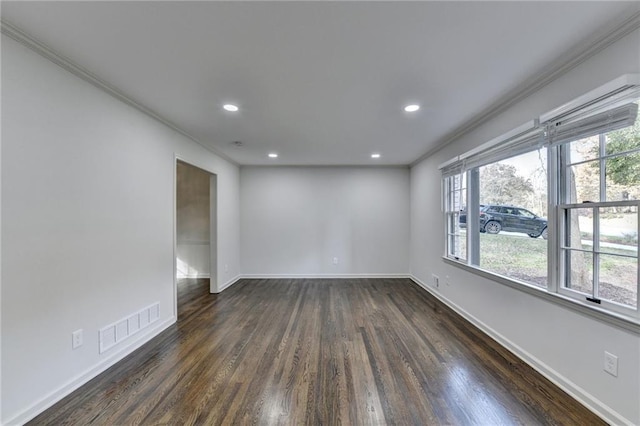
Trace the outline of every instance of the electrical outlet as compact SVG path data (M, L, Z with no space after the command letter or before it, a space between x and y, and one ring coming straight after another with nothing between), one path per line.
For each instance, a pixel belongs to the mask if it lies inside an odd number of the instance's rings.
M439 277L437 275L433 274L432 273L433 285L434 287L439 288Z
M84 330L80 329L75 331L72 334L72 349L76 349L81 346L82 346L83 342L83 331Z
M337 265L338 263L338 257L333 257L332 261L333 265Z
M447 274L447 276L445 276L445 285L448 286L450 285L450 278Z
M225 264L224 267L224 272L228 272L228 264Z
M604 356L604 371L610 374L615 377L619 376L618 375L618 357L610 353L605 351Z

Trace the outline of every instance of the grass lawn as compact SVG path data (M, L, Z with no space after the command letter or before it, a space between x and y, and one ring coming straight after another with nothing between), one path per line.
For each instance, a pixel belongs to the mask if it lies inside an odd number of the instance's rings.
M489 271L517 279L542 287L547 288L547 241L540 238L533 238L523 235L501 233L496 235L480 233L480 267ZM622 304L635 306L637 298L637 283L638 271L636 258L628 258L612 255L601 254L600 259L600 298L617 302ZM613 248L606 248L606 252L614 254L637 255L637 253ZM587 270L592 271L591 255L584 255ZM591 283L585 283L587 287L591 288ZM582 256L579 252L574 256Z
M547 241L541 238L531 238L527 236L511 235L502 233L495 235L480 233L480 267L499 274L515 278L543 287L547 288Z

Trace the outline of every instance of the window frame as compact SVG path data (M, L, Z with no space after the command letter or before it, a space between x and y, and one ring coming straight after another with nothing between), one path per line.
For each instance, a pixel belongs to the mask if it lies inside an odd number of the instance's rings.
M468 260L468 246L466 243L464 256L456 256L454 251L456 247L452 247L452 239L458 238L458 242L461 237L459 222L462 209L454 210L455 203L451 197L454 194L459 193L459 206L468 206L468 176L466 172L461 172L444 177L443 176L444 204L443 208L445 221L445 251L444 256L456 261L465 262ZM459 177L460 187L456 188L454 182ZM468 228L464 238L468 243ZM467 208L467 227L469 223L468 207ZM455 227L453 233L451 230L452 222ZM464 201L462 196L464 192Z
M466 259L450 256L449 239L447 234L443 259L448 263L512 287L640 333L640 255L635 257L638 270L636 303L633 307L599 297L598 304L587 300L584 294L567 287L566 255L571 249L563 246L566 236L565 216L570 209L583 208L599 209L605 207L635 206L640 215L640 200L603 201L602 199L584 204L567 202L567 173L568 167L597 160L601 166L610 158L640 153L640 148L608 154L604 150L605 143L603 138L610 130L600 132L598 157L565 165L569 144L580 138L570 139L564 134L565 140L556 144L552 141L550 124L560 117L578 117L586 111L587 119L594 116L593 110L607 112L640 97L640 74L631 74L612 81L534 120L535 128L544 131L544 144L526 151L514 135L522 135L525 125L519 127L445 163L439 167L456 167L460 174L466 173ZM479 167L504 160L541 148L547 149L547 287L542 287L484 269L479 266L479 207ZM601 197L606 197L606 170L601 167L599 187ZM593 247L593 263L597 265L600 247ZM444 211L449 204L448 192L443 191ZM637 221L637 231L640 236L640 216ZM510 144L514 144L515 150L510 156ZM449 225L445 212L446 230ZM594 242L601 237L594 235ZM598 273L596 265L592 272ZM640 121L640 113L636 119Z
M448 227L449 227L449 214L446 210L451 203L448 197L452 192L447 185L447 180L450 176L443 177L445 192L443 192L443 201L445 208L445 252L443 257L454 262L469 266L475 269L485 271L498 277L509 280L515 283L540 290L544 290L541 287L529 282L512 277L506 276L490 270L481 268L480 265L480 240L479 236L480 220L480 211L481 205L479 201L480 183L480 164L460 173L466 175L466 259L459 257L453 256L450 251ZM500 161L542 149L542 147L536 146L532 146L530 150L525 152L521 150L516 154L496 161ZM547 270L547 281L549 281L550 274L548 265ZM545 165L549 171L549 158L547 155L547 164ZM547 253L549 249L549 242L547 239ZM549 185L547 176L547 190ZM518 134L523 133L518 130ZM478 234L478 238L473 237Z
M607 201L606 164L607 159L640 153L640 147L613 154L606 154L606 132L593 135L598 137L597 155L586 160L576 161L570 161L572 143L581 139L566 142L550 149L556 149L554 154L558 159L558 166L556 171L558 194L556 209L556 219L558 227L556 248L558 252L557 262L556 291L564 296L600 305L603 309L635 318L640 320L640 254L636 250L636 256L621 256L635 259L637 271L636 282L636 307L619 303L600 296L600 274L599 265L600 255L611 255L600 250L600 229L599 210L603 208L620 207L636 207L636 235L640 235L640 199ZM591 254L591 286L592 290L590 295L569 288L570 274L568 270L568 253L581 250L565 246L570 230L567 230L567 212L574 209L593 209L593 224L592 233L593 245L592 249L582 251ZM599 200L570 200L571 186L570 167L589 163L598 163L598 188ZM635 119L640 120L640 115Z

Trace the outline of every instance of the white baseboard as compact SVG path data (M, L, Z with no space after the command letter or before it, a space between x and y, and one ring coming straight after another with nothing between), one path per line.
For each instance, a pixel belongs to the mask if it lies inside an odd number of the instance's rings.
M129 343L102 360L98 364L73 378L32 405L7 421L4 426L17 425L22 425L29 421L50 407L118 362L149 341L177 321L174 316L160 322L139 335Z
M412 278L409 274L404 273L390 274L366 273L355 273L353 274L244 274L240 276L243 279L338 279L361 278Z
M241 279L242 279L241 275L238 275L228 281L218 288L217 294L218 293L219 293L231 286Z
M234 277L222 286L218 291L222 291L244 278L252 279L287 278L409 278L425 290L466 319L575 399L606 421L612 424L634 424L571 381L479 320L459 306L449 300L414 276L406 274L290 274L283 275L275 274L247 274ZM27 422L75 390L112 366L162 332L176 321L176 317L171 317L159 323L119 350L103 360L95 366L77 376L15 416L7 421L6 425L20 425Z
M210 273L196 274L180 274L180 273L176 275L178 279L209 279L210 277Z
M221 292L242 279L337 279L360 278L406 278L410 280L411 276L407 274L240 274L228 281L218 289L217 293Z
M610 424L621 425L633 425L634 423L620 414L562 375L484 323L453 302L447 299L434 288L428 286L413 275L409 277L417 284L496 341L535 370L594 413Z

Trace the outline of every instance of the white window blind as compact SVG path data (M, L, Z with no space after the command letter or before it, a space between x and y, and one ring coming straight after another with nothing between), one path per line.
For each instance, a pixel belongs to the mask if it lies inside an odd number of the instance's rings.
M440 165L439 168L441 171L443 179L445 178L461 174L464 169L464 165L463 161L461 161L459 156L447 162Z
M540 116L540 121L546 130L546 135L545 145L557 145L624 128L633 125L636 120L638 112L638 106L636 102L640 96L640 74L628 74L595 89L590 92Z
M528 122L466 153L462 154L438 166L445 178L471 169L519 155L545 146L556 145L598 134L605 133L633 125L638 115L638 104L633 102L640 98L640 74L626 74L570 102L544 114L537 119Z
M544 140L544 133L537 120L532 120L490 141L439 166L443 177L451 176L468 170L515 156L537 149L543 146Z
M534 128L526 132L500 142L500 143L482 151L461 156L465 169L471 169L523 154L539 148L543 146L544 139L544 135L541 128Z
M547 144L552 145L562 144L595 135L607 133L616 130L631 126L635 123L638 112L638 105L635 103L630 103L610 110L587 116L586 118L552 120L546 124L547 130Z

